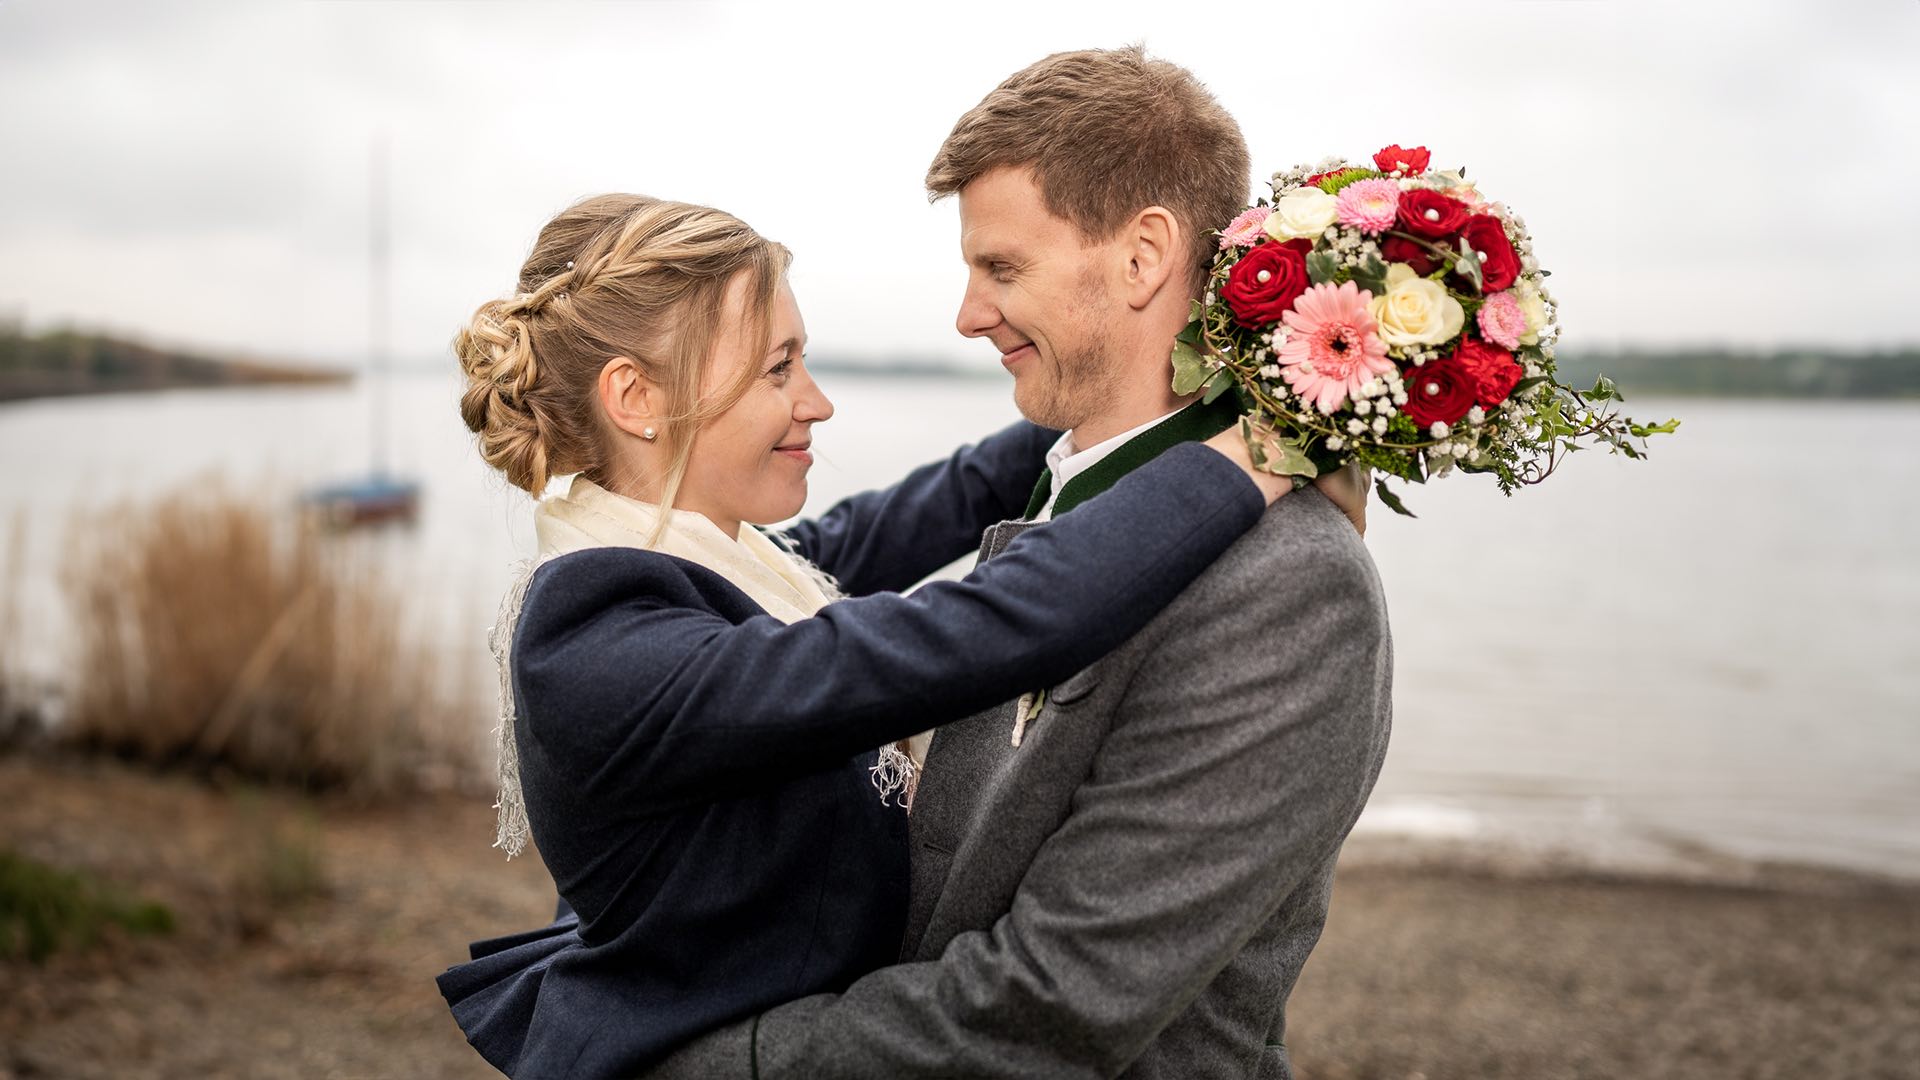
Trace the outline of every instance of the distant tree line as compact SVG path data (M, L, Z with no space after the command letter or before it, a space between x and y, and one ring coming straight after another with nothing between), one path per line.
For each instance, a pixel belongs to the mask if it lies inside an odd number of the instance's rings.
M250 361L219 360L170 351L110 336L64 329L29 335L18 325L0 324L0 401L59 395L268 383L311 383L340 381L350 376L340 372L286 367Z
M1787 349L1759 351L1707 348L1662 350L1640 349L1611 353L1564 351L1557 357L1562 381L1583 389L1604 373L1630 397L1639 394L1813 398L1881 398L1920 397L1920 346L1886 350L1848 352L1814 349Z

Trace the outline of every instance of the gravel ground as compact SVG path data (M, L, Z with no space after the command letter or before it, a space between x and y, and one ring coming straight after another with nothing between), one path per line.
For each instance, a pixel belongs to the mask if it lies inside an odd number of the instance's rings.
M85 871L171 905L182 925L170 938L111 938L93 951L61 954L40 968L0 961L0 1078L443 1078L491 1076L449 1019L430 979L473 939L537 924L550 913L551 889L536 860L505 862L488 846L492 815L483 796L440 795L372 808L232 791L107 764L0 756L0 838L26 856ZM1353 860L1340 875L1331 922L1294 995L1289 1039L1302 1080L1823 1077L1844 1080L1920 1077L1920 891L1815 873L1744 887L1562 876L1529 877L1498 869Z

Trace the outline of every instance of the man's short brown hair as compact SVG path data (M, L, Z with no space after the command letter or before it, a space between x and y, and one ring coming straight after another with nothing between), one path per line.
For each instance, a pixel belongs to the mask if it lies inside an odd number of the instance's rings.
M985 173L1004 166L1032 168L1048 211L1075 224L1089 239L1107 238L1142 209L1157 204L1171 210L1187 233L1193 268L1191 286L1198 291L1218 246L1207 230L1223 228L1245 205L1250 184L1248 151L1239 126L1189 70L1148 56L1139 44L1120 49L1065 52L1049 56L1010 76L958 121L932 161L925 182L931 200L955 194Z

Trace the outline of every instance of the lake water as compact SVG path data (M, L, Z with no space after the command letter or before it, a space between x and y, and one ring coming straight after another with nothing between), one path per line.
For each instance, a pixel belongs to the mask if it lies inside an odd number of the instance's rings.
M1368 542L1387 588L1397 652L1395 733L1388 762L1360 836L1487 846L1604 866L1691 870L1762 860L1802 862L1920 879L1920 563L1917 559L1920 404L1633 401L1640 418L1684 417L1682 434L1657 443L1652 462L1577 454L1549 484L1504 499L1486 478L1464 477L1406 493L1418 522L1373 507ZM197 391L33 402L0 407L0 522L24 520L24 634L4 643L13 660L46 678L63 678L57 550L72 512L220 478L234 489L289 503L300 488L364 471L369 420L360 388ZM392 383L392 461L426 486L417 528L383 540L458 669L488 680L482 636L513 561L532 551L531 502L484 469L456 415L454 378L407 375ZM881 484L1015 418L1006 385L998 381L824 375L839 415L818 430L810 512L849 492Z

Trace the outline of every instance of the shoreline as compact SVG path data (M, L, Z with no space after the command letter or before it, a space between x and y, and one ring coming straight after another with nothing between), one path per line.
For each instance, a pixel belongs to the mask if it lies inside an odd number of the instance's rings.
M74 1078L365 1075L457 1078L487 1073L447 1014L431 979L476 940L539 925L551 914L552 888L536 857L507 861L489 845L494 822L488 794L423 794L371 804L209 783L94 758L0 751L0 828L20 854L168 904L179 923L170 937L109 936L97 949L57 953L42 967L0 959L0 1080L56 1075ZM1902 1077L1920 1049L1920 888L1839 875L1768 872L1741 884L1651 880L1489 861L1436 862L1430 844L1416 851L1362 837L1342 857L1327 927L1291 998L1287 1039L1301 1080L1552 1080L1591 1077ZM313 871L299 899L275 902L267 891L291 859Z

